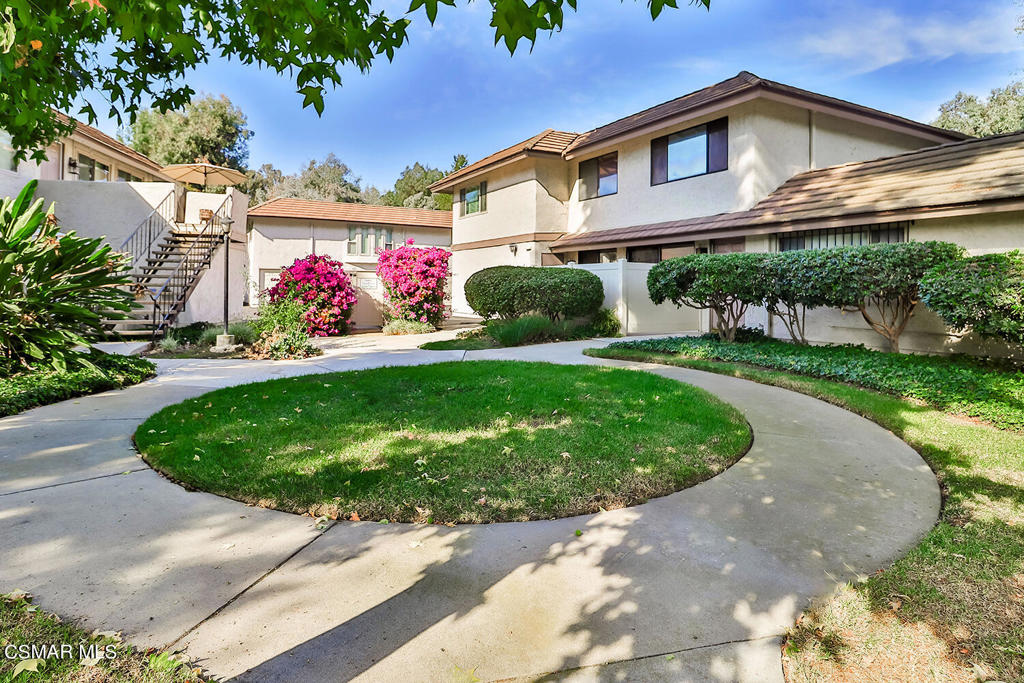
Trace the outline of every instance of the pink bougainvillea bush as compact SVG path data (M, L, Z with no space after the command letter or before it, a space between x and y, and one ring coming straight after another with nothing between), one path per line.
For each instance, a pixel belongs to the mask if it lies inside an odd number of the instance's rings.
M416 248L411 239L403 245L394 249L379 251L377 273L382 283L385 300L385 316L392 320L409 320L439 326L446 316L445 304L450 252L438 247Z
M357 297L349 278L344 271L342 263L323 255L310 255L296 261L290 266L282 270L280 280L266 292L271 303L286 299L301 301L306 307L304 318L309 336L326 336L346 334L349 330L349 322Z

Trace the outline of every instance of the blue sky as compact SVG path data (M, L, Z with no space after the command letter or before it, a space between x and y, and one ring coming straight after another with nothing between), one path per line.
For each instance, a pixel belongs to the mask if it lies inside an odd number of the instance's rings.
M1024 75L1024 38L1013 31L1024 8L1017 0L980 0L975 2L880 0L712 0L711 12L683 4L652 22L644 4L625 0L581 0L579 14L567 14L562 33L540 37L532 52L523 45L512 58L503 47L494 47L487 2L458 0L459 8L443 7L433 28L421 12L414 14L410 41L391 62L379 61L368 74L346 70L344 86L328 94L323 117L304 109L288 78L237 63L215 59L189 77L197 91L226 95L244 110L256 135L250 143L250 166L268 163L292 173L308 160L334 152L366 183L387 190L402 169L416 160L446 169L454 153L462 152L474 160L550 127L580 132L747 70L762 76L926 122L936 116L938 104L961 90L981 94ZM389 0L378 4L394 17L400 14L408 2Z

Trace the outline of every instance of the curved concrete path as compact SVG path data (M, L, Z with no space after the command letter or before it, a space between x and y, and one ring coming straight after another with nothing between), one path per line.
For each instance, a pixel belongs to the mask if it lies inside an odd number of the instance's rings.
M43 608L83 621L87 628L120 629L139 645L175 645L216 675L247 681L462 681L470 671L483 680L782 680L778 639L810 599L849 579L884 567L915 544L937 518L941 495L931 471L915 452L891 434L856 415L806 396L733 378L675 368L620 363L704 387L739 408L753 425L754 447L738 464L708 482L641 506L564 520L457 527L342 522L320 532L309 518L255 508L204 493L187 492L151 471L133 451L129 437L140 422L161 407L221 386L305 373L464 359L503 358L594 364L579 352L594 341L482 352L421 352L401 338L354 337L335 344L324 357L297 362L161 361L159 377L136 387L52 405L0 420L0 590L29 589Z

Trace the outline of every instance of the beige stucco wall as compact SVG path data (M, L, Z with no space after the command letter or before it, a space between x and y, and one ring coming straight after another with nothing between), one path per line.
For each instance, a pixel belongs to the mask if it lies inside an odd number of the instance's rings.
M992 253L1024 248L1024 211L960 217L919 220L911 224L909 238L916 241L935 240L953 242L965 247L970 254ZM951 334L939 317L923 305L919 305L901 337L901 351L916 353L961 353L1002 357L1021 356L1020 352L998 341L983 339L974 334ZM887 342L869 327L858 312L846 313L833 309L816 309L807 313L807 338L814 343L862 344L870 348L888 350ZM789 338L783 325L770 319L763 309L751 309L745 320L747 325L760 326L780 338ZM771 240L768 236L747 237L746 251L771 251Z
M571 162L572 189L567 214L567 232L574 233L653 223L748 209L794 175L810 168L875 158L930 145L928 141L863 124L854 123L786 104L767 100L754 100L715 114L657 130L643 136L594 150ZM657 137L722 117L729 118L729 166L727 170L652 186L650 182L650 141ZM618 151L618 193L586 200L579 200L578 162L612 151Z
M533 157L496 168L454 189L452 241L457 244L535 232L562 232L565 228L568 188L567 164L559 159L549 159ZM469 185L475 185L482 180L487 182L486 211L460 216L460 190Z
M196 322L223 322L224 260L224 248L222 244L215 252L209 268L203 272L183 311L179 316L176 325L181 326ZM232 242L229 258L228 309L229 320L233 321L242 318L242 310L246 292L247 254L245 244Z
M376 255L351 255L347 254L348 224L338 222L280 218L253 217L249 220L252 225L248 238L249 252L248 274L251 302L256 306L260 291L270 285L278 272L295 261L312 253L326 255L345 264L345 269L352 279L358 298L352 320L357 328L380 327L383 291L376 275ZM451 242L449 230L393 226L393 242L398 245L412 238L415 245L449 247Z

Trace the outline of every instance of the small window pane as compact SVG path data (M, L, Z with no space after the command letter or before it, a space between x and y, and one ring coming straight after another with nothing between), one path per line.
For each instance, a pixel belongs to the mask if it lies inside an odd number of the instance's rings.
M707 137L705 127L700 128L668 136L668 162L667 177L669 181L707 173Z
M635 263L657 263L661 261L661 248L657 246L651 247L636 247L627 249L627 261Z
M598 196L604 196L617 193L617 154L613 153L598 158Z
M479 185L466 189L465 212L467 214L476 213L480 211L480 190Z
M80 154L78 157L78 174L79 180L88 181L93 181L95 178L94 171L95 161L90 157Z

